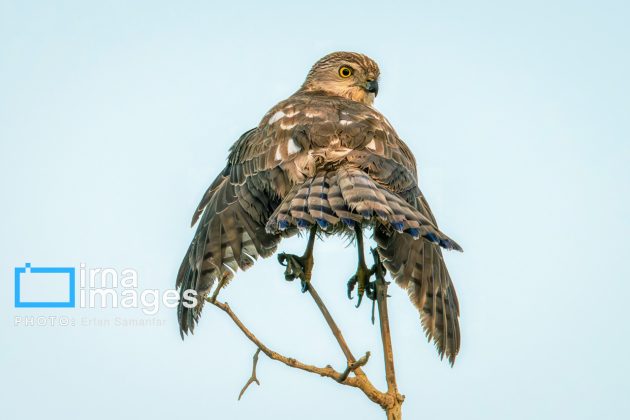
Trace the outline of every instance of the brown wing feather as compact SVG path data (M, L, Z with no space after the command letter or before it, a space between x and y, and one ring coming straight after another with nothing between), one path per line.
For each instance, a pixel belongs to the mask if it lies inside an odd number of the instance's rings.
M418 307L427 337L435 341L438 351L453 363L460 347L459 310L456 295L438 244L449 249L462 249L439 231L435 219L418 186L415 160L410 150L383 116L371 107L360 103L315 92L300 92L268 111L258 127L244 134L232 147L227 167L208 189L193 217L193 223L202 215L195 237L181 266L177 283L181 290L191 287L206 295L218 278L230 279L238 268L247 269L258 256L267 256L274 252L281 237L295 233L295 218L309 222L336 223L340 220L360 221L363 217L357 212L373 210L376 219L375 236L381 257L398 284L408 291L411 301ZM182 332L191 331L202 307L191 310L180 307L179 317ZM404 229L418 227L425 236L418 239L398 231L402 220ZM366 199L374 203L373 208L365 207Z
M182 295L186 289L194 289L198 294L198 307L188 309L181 298L178 310L178 318L182 335L193 330L201 312L205 298L217 280L230 280L238 269L247 270L259 256L266 257L272 255L282 237L292 235L296 230L289 229L279 234L265 232L265 224L268 219L280 202L278 190L284 188L288 182L278 168L253 172L246 176L239 177L243 166L238 161L238 156L243 156L243 152L261 140L254 129L243 135L233 146L231 156L227 166L207 190L193 216L193 225L201 216L195 235L181 264L176 283Z
M399 286L407 290L410 300L419 310L422 324L427 337L435 342L439 354L448 358L452 365L460 349L459 308L456 293L443 259L442 252L438 246L424 239L414 240L408 236L389 230L381 224L375 230L374 237L377 243L379 253L385 265Z
M408 292L410 299L420 312L421 321L428 338L433 340L441 356L446 355L452 364L460 349L459 308L454 287L444 261L440 247L435 243L423 237L417 240L405 234L394 231L391 224L381 223L376 225L374 237L377 243L380 256L397 283ZM348 136L345 140L353 150L347 157L348 162L365 172L383 189L402 199L414 208L437 230L436 220L418 186L416 161L408 146L401 140L387 120L376 111L361 104L352 104L344 117L347 122L344 128ZM462 250L457 244L438 241L439 245L449 249ZM388 206L398 213L397 204L391 197L387 197Z

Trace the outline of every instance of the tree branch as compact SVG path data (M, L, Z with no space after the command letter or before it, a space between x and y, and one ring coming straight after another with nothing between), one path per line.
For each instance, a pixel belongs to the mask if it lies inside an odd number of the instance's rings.
M348 375L352 372L356 372L360 367L365 365L368 361L371 354L368 350L365 355L355 362L348 365L346 369L337 380L337 382L342 383L347 379Z
M211 303L213 303L215 302L217 298L219 293L220 293L226 282L226 278L222 278L221 280L215 289L212 296L207 301Z
M341 331L332 317L326 306L317 292L312 283L309 283L309 286L308 290L313 299L323 315L327 323L338 343L347 360L349 365L354 364L356 360L342 334ZM364 375L360 367L354 372L360 375Z
M386 378L388 389L387 393L391 400L390 405L385 408L388 415L388 419L401 419L401 405L404 400L404 396L398 393L394 366L393 353L388 313L387 298L387 291L389 283L385 279L385 270L380 260L380 258L376 249L371 249L375 261L376 293L383 350Z
M216 300L212 303L208 297L207 302L212 304L228 314L232 320L248 339L253 343L266 355L271 359L276 360L288 366L330 378L345 385L360 388L367 394L380 393L367 381L354 377L348 377L344 380L340 381L343 373L337 371L329 365L322 367L306 364L293 358L284 356L270 349L257 338L242 322L235 314L227 303L220 302ZM352 371L367 363L367 359L364 363L359 364Z
M227 302L223 303L216 300L224 282L219 284L213 295L205 300L226 313L250 341L258 347L253 359L252 374L242 389L239 395L239 401L251 384L255 382L260 385L256 375L256 369L259 355L261 351L269 358L280 362L290 367L317 374L321 376L330 378L343 385L359 388L371 401L378 404L385 410L388 420L402 420L402 414L401 408L405 397L398 393L395 374L387 304L387 289L389 283L385 281L385 270L375 249L371 249L375 260L374 271L376 278L376 294L387 384L387 392L382 392L375 388L361 368L367 363L370 357L370 352L356 360L336 323L314 287L310 282L307 289L320 310L346 358L347 364L346 369L342 372L337 371L329 365L322 367L306 364L293 358L287 357L272 350L260 341L242 322L231 309ZM349 375L354 372L354 376Z

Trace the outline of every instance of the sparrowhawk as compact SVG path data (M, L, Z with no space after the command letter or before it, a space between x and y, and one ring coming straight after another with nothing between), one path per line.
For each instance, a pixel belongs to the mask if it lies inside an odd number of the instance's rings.
M312 246L315 234L344 234L356 237L359 243L359 267L348 288L358 285L359 300L369 288L370 271L363 260L363 228L372 228L379 257L399 286L406 289L412 302L419 310L422 324L429 339L433 339L441 356L447 355L452 365L460 347L459 308L455 291L443 259L441 248L461 250L460 246L438 229L435 219L418 185L415 157L385 117L372 106L378 91L379 68L373 60L363 54L335 51L315 63L297 92L275 106L263 117L258 126L244 133L231 148L226 166L206 191L193 216L192 226L199 220L196 232L181 265L177 278L177 285L182 293L188 289L196 290L200 297L198 305L192 309L180 304L178 314L181 335L195 329L205 298L218 280L224 286L239 269L248 269L259 256L268 257L274 254L281 239L294 235L304 228L310 230L309 248L303 257L281 255L285 262L307 289L313 263Z

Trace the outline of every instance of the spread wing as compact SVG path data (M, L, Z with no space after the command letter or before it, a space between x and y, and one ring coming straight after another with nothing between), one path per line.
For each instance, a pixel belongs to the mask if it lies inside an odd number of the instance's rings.
M429 340L433 340L440 355L447 356L452 365L460 349L459 306L455 290L443 258L441 249L436 245L423 238L416 240L396 232L389 231L381 224L376 228L374 237L378 246L378 251L386 267L390 272L398 285L407 290L410 299L419 311L424 330Z
M217 280L228 282L238 269L246 270L259 256L268 257L274 253L280 240L297 232L295 228L286 229L281 232L266 232L265 225L270 216L294 184L305 179L316 163L310 159L308 151L313 147L313 139L328 140L335 134L334 110L311 98L297 95L279 103L264 116L259 126L243 134L231 148L226 167L205 192L192 218L192 225L199 222L195 235L181 264L176 283L182 298L185 291L191 289L198 293L198 306L188 309L185 299L180 299L178 318L182 335L192 330L199 318L205 298Z
M179 300L178 317L182 335L193 330L201 312L205 298L217 280L229 281L238 269L247 270L259 256L267 257L273 254L282 237L294 234L295 230L288 230L280 234L269 233L265 231L265 223L280 201L279 193L286 189L288 181L282 171L277 167L258 167L255 153L252 159L252 150L256 150L268 140L261 136L260 130L254 129L245 133L232 147L227 166L208 188L194 214L192 221L193 225L200 219L195 235L181 264L176 283L181 297L188 288L198 292L198 305L193 308L186 307L184 298Z
M244 134L232 147L227 166L207 190L193 217L193 225L201 216L195 236L181 265L177 282L181 294L188 288L196 289L203 299L218 279L230 280L238 268L247 269L259 255L265 257L274 253L281 238L296 233L295 226L265 230L265 225L276 209L280 209L283 198L290 201L292 196L320 206L313 218L324 217L322 189L317 197L302 197L299 192L302 185L315 182L318 170L333 171L339 179L339 185L330 187L343 191L328 196L327 204L335 214L347 213L353 200L361 201L370 188L359 187L346 190L338 187L352 178L368 187L372 181L377 189L397 196L414 209L424 236L404 233L386 223L376 223L375 236L381 257L397 283L408 291L411 300L421 313L421 319L427 336L435 341L441 355L447 355L452 364L459 349L458 302L439 247L462 250L457 244L438 230L436 222L417 184L416 165L413 155L385 118L371 107L341 98L321 97L312 94L294 96L273 108L262 120L258 127ZM180 303L178 314L182 334L192 330L199 316L203 302L202 298L198 307L189 309ZM385 193L385 207L394 202ZM321 182L323 188L327 185L328 175L324 175ZM411 214L399 204L395 205L406 214ZM320 190L308 187L309 195ZM369 175L370 181L361 178L361 173Z
M446 355L452 365L460 348L459 307L456 293L442 255L441 246L448 249L462 250L454 241L433 241L425 236L416 239L385 224L376 224L374 236L378 246L378 251L385 265L399 286L407 290L410 299L419 311L422 324L428 339L434 341L441 356ZM346 115L346 130L356 143L356 150L348 156L348 160L369 174L380 186L393 192L403 198L434 225L437 230L437 224L426 200L418 187L415 159L407 146L397 135L387 120L375 111L358 105L352 105L359 109Z

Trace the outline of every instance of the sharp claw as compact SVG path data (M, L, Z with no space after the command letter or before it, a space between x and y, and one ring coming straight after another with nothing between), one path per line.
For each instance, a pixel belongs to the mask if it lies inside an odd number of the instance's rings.
M284 274L287 281L292 281L298 278L301 280L301 291L304 293L309 290L309 284L311 276L313 264L313 256L312 254L314 242L316 238L317 224L311 227L309 235L308 245L303 255L299 256L291 254L282 253L278 254L278 260L280 264L286 267ZM297 219L297 226L302 229L310 224L304 219Z
M352 290L353 292L356 282L357 282L356 275L353 275L347 283L347 293L348 299L352 300L353 299L352 294Z
M298 278L301 280L301 290L304 294L308 289L308 281L304 279L306 278L305 269L305 264L307 264L307 261L305 257L300 257L292 254L280 253L278 256L278 260L281 265L286 267L284 274L286 281L293 281Z
M279 262L281 265L286 267L284 274L286 281L292 281L296 278L303 276L303 270L298 256L282 253L278 255Z
M297 276L291 267L287 266L287 268L285 271L285 280L288 281L293 281Z
M371 320L373 326L375 323L375 312L376 300L375 298L372 302Z
M356 307L357 308L359 308L362 302L363 295L364 294L360 293L358 295L358 301Z

